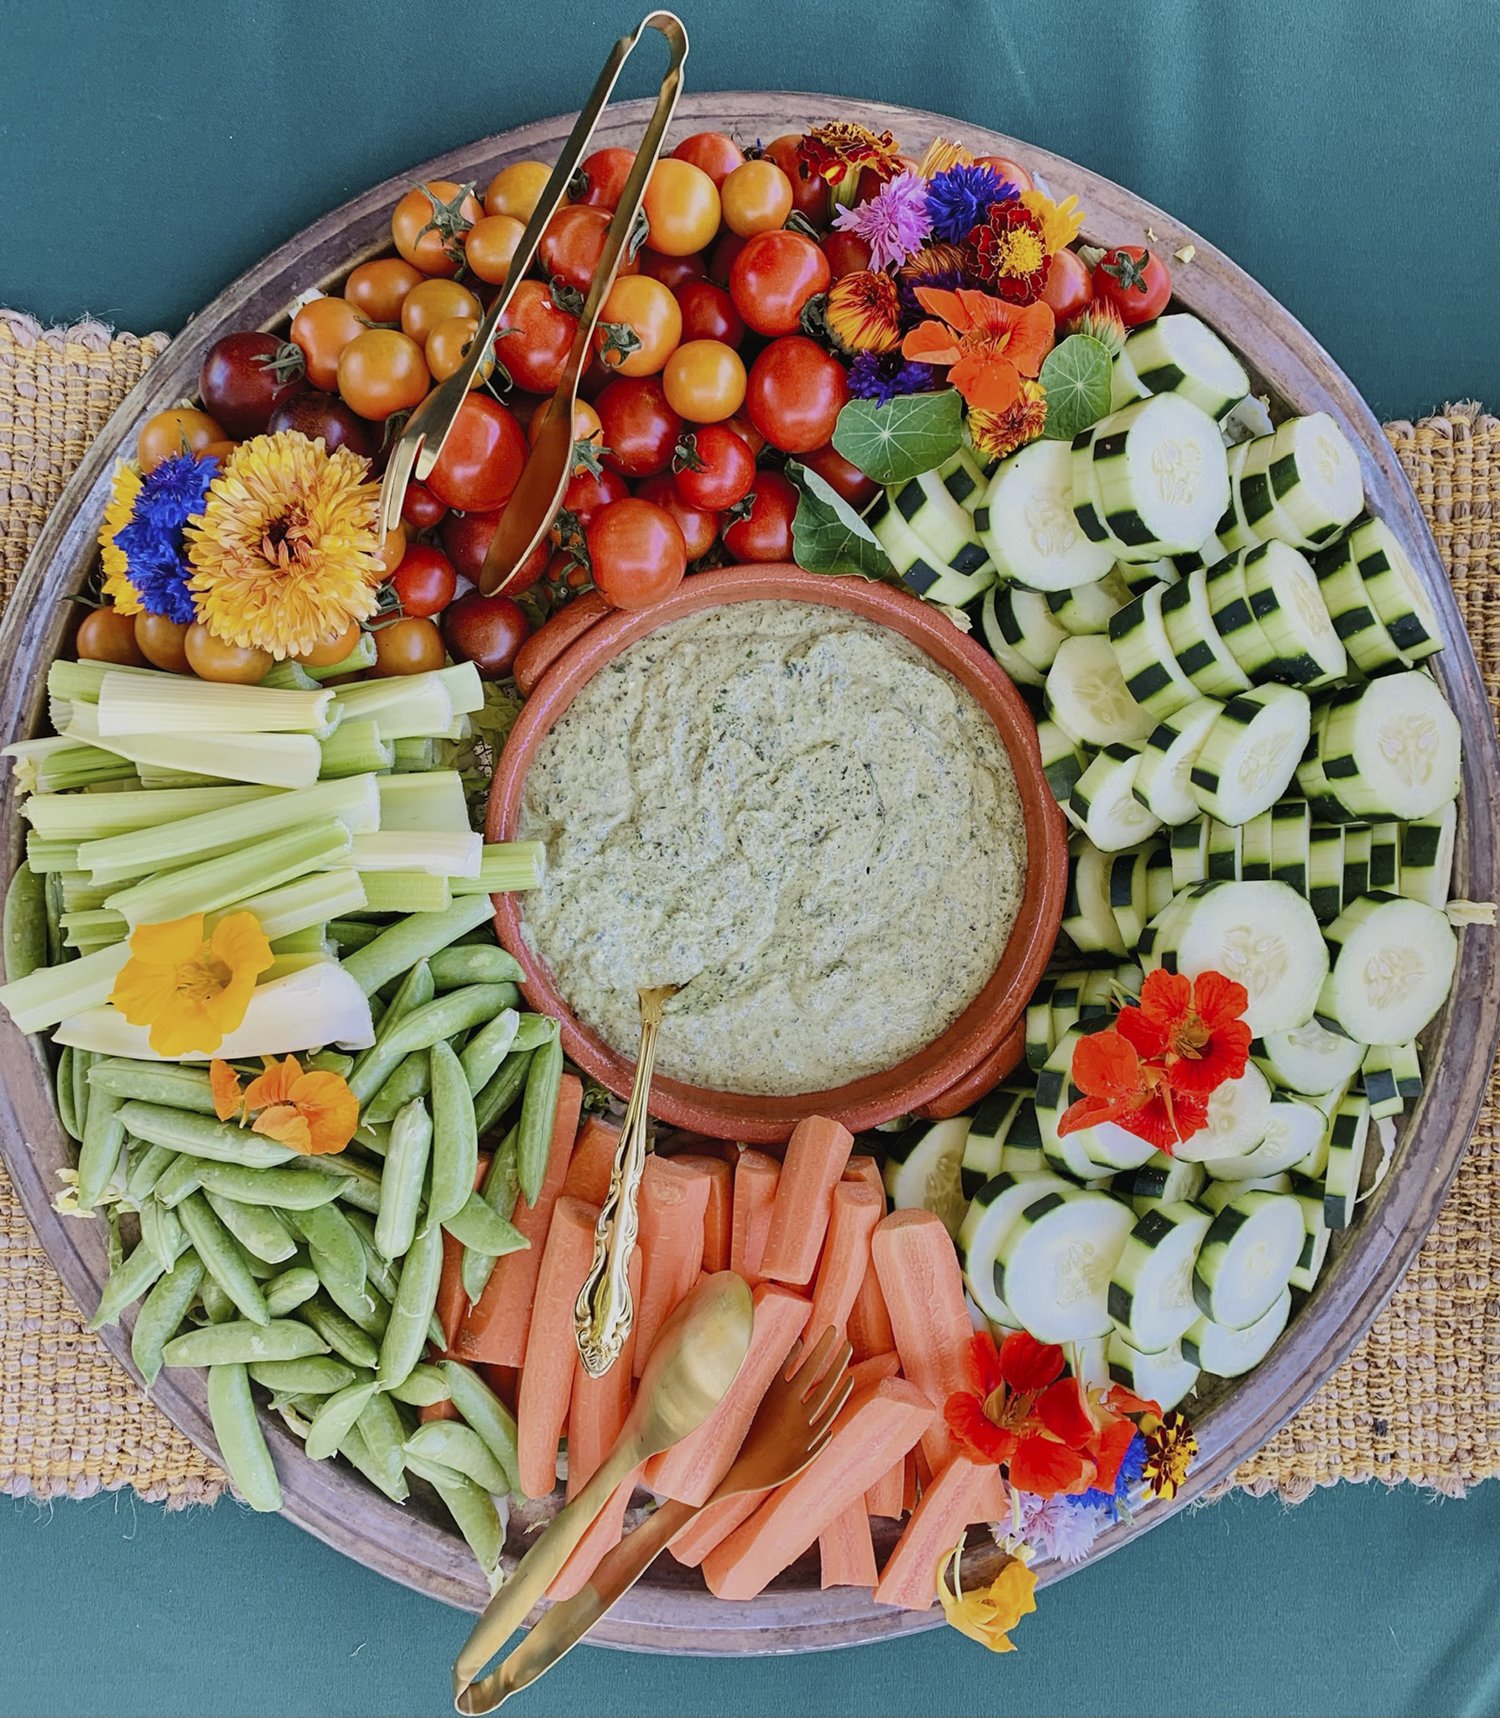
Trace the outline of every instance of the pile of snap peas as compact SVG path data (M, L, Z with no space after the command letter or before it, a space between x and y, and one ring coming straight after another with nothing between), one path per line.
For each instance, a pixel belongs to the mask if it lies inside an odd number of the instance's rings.
M479 1298L499 1257L529 1244L510 1220L518 1196L534 1203L546 1172L564 1058L555 1020L519 1011L519 966L470 918L423 913L385 927L354 921L329 927L345 963L372 996L377 1020L374 1044L354 1057L323 1051L302 1062L341 1073L361 1104L355 1139L339 1154L306 1156L237 1124L217 1121L206 1068L63 1051L56 1081L60 1116L80 1148L69 1206L108 1218L112 1268L90 1326L98 1330L136 1306L130 1353L149 1386L167 1366L203 1366L216 1442L237 1491L257 1510L278 1510L282 1493L251 1390L258 1384L313 1460L341 1455L388 1497L404 1502L411 1474L432 1484L490 1578L497 1573L505 1528L494 1498L515 1488L517 1455L513 1414L470 1367L442 1357L445 1336L436 1314L445 1232L462 1246L462 1280L470 1302ZM417 1409L447 1400L460 1417L418 1424ZM480 1138L501 1134L477 1190ZM140 1237L127 1249L123 1236L133 1215Z

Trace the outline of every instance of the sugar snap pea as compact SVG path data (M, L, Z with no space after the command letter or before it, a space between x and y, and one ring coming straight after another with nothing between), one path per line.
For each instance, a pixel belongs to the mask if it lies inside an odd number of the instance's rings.
M295 1265L268 1280L263 1289L268 1311L273 1319L280 1318L295 1310L317 1293L320 1285L318 1275L309 1265Z
M449 1389L446 1379L436 1366L420 1361L400 1383L392 1387L389 1393L398 1401L417 1407L432 1406L449 1399Z
M558 1021L549 1016L532 1013L522 1013L519 1018L516 1036L512 1048L517 1051L533 1051L559 1037Z
M363 1289L366 1275L365 1255L359 1235L343 1211L337 1205L324 1205L292 1213L290 1220L308 1244L313 1266L326 1285L335 1282L344 1283L352 1293Z
M345 1183L335 1177L300 1167L246 1168L240 1165L204 1160L198 1164L200 1183L205 1190L218 1193L243 1204L303 1211L330 1204L345 1190Z
M432 1484L444 1503L487 1577L492 1577L497 1569L503 1545L503 1529L492 1497L467 1477L444 1465L420 1456L411 1456L406 1459L409 1470Z
M73 1112L79 1131L77 1137L81 1141L86 1125L88 1101L88 1073L94 1059L92 1052L75 1047L70 1066L71 1075Z
M517 1169L521 1195L529 1205L535 1205L544 1179L550 1154L563 1065L563 1053L560 1037L554 1037L534 1053L528 1074L517 1135Z
M426 1096L430 1088L430 1067L429 1054L423 1050L409 1055L397 1066L361 1113L362 1125L371 1128L389 1124L399 1109L412 1098Z
M382 1489L393 1490L400 1482L404 1464L404 1444L411 1428L389 1396L378 1391L365 1403L356 1423L372 1463L383 1475L386 1482Z
M130 1166L126 1178L125 1189L127 1201L138 1204L146 1195L155 1189L161 1176L176 1159L177 1154L169 1148L160 1146L135 1146L132 1142Z
M207 1383L207 1399L215 1437L223 1464L237 1492L256 1511L271 1512L281 1509L282 1498L280 1485L258 1418L245 1365L229 1363L210 1366Z
M123 1058L101 1057L90 1067L88 1081L91 1093L106 1092L122 1100L137 1100L210 1116L215 1115L214 1102L207 1073L182 1064L152 1063Z
M181 1223L175 1211L168 1210L152 1197L141 1202L139 1213L142 1245L149 1247L165 1272L170 1272L182 1248L183 1232Z
M460 896L446 909L436 912L411 914L341 960L343 968L369 996L398 975L429 958L464 934L491 919L493 908L489 896Z
M207 1272L249 1321L263 1325L270 1320L261 1289L247 1266L238 1244L208 1204L200 1191L187 1196L177 1208L182 1226Z
M369 1100L404 1058L414 1051L430 1049L433 1044L491 1019L505 1005L501 997L507 986L480 984L449 991L409 1013L387 1033L382 1026L371 1049L363 1053L349 1080L349 1087L361 1104Z
M365 1212L351 1211L346 1214L359 1234L365 1249L368 1280L374 1289L388 1302L394 1301L399 1281L399 1273L394 1264L381 1254L375 1242L373 1222ZM435 1311L428 1328L428 1339L437 1349L446 1346L446 1335Z
M304 1443L305 1454L311 1459L320 1460L333 1456L355 1424L376 1388L375 1381L355 1381L325 1398L312 1418Z
M373 1371L378 1361L378 1347L375 1341L324 1293L318 1293L298 1309L298 1315L320 1335L334 1352L353 1365Z
M417 1098L404 1107L392 1124L391 1140L381 1179L380 1209L376 1215L375 1234L377 1247L386 1258L394 1260L408 1251L414 1235L429 1161L432 1138L432 1120L424 1102Z
M471 1427L459 1420L434 1420L418 1427L405 1445L408 1460L413 1455L440 1463L466 1476L488 1493L503 1493L509 1490L509 1476L488 1446Z
M433 1138L428 1203L429 1221L445 1223L472 1199L478 1163L478 1142L473 1100L458 1056L446 1042L439 1041L428 1053L431 1069Z
M210 1324L217 1325L233 1320L238 1310L228 1296L212 1277L206 1276L199 1290L204 1314Z
M445 1226L450 1234L467 1248L488 1256L491 1261L512 1252L527 1249L530 1244L526 1237L508 1220L500 1216L477 1194L471 1194L460 1211L452 1216Z
M516 1165L517 1128L513 1126L493 1153L479 1197L510 1230L514 1228L510 1221L519 1192ZM462 1284L467 1301L472 1304L478 1301L487 1285L497 1259L505 1251L517 1249L509 1245L497 1252L489 1250L485 1245L466 1243L460 1269Z
M476 1128L482 1138L505 1116L524 1090L532 1058L531 1053L512 1049L499 1069L475 1096Z
M3 919L3 963L6 982L16 982L48 963L48 929L44 874L33 871L24 860L13 873L5 896Z
M341 1203L373 1215L380 1208L380 1173L367 1163L354 1157L348 1148L343 1153L307 1157L303 1163L304 1172L321 1175L342 1183L339 1195Z
M205 1179L202 1184L210 1206L248 1255L273 1266L281 1264L295 1256L297 1243L287 1226L267 1204L245 1203L219 1192L211 1181ZM227 1166L201 1164L199 1168L223 1168ZM252 1171L243 1173L260 1174L273 1172Z
M428 1326L435 1310L443 1256L441 1227L429 1218L427 1225L417 1233L406 1253L387 1328L382 1339L376 1381L386 1391L403 1381L419 1361L427 1341Z
M125 1129L120 1117L121 1100L110 1094L91 1089L84 1120L78 1162L77 1200L82 1211L91 1211L114 1177L125 1141Z
M177 1260L173 1269L162 1274L146 1296L137 1315L131 1339L132 1359L148 1386L154 1383L162 1368L164 1344L176 1333L197 1297L204 1277L203 1266L189 1250Z
M81 1141L81 1124L77 1114L74 1099L73 1066L75 1054L82 1054L65 1045L60 1053L55 1076L55 1087L59 1119L66 1133L75 1141Z
M157 1201L167 1208L176 1208L189 1194L199 1191L201 1184L199 1173L204 1160L181 1154L175 1156L157 1179L152 1190Z
M327 935L338 947L341 956L365 946L381 934L382 927L365 921L352 919L334 919L327 924Z
M327 1354L318 1354L295 1360L258 1362L250 1364L250 1375L253 1381L278 1394L326 1395L353 1383L360 1374L355 1368Z
M241 1253L251 1274L258 1282L267 1283L279 1274L278 1263L262 1259L241 1243Z
M524 976L521 966L508 952L492 943L454 944L433 954L429 961L435 985L439 991L476 983L506 983L517 986Z
M479 1434L506 1472L512 1490L515 1486L518 1467L517 1427L514 1415L472 1368L460 1362L444 1360L437 1364L449 1386L450 1398L464 1420Z
M403 1471L392 1476L391 1462L385 1459L377 1461L370 1451L363 1433L357 1423L347 1435L340 1447L340 1453L371 1483L398 1503L405 1502L410 1494Z
M316 1332L300 1320L279 1319L260 1324L241 1319L202 1326L172 1338L165 1345L162 1358L169 1367L300 1359L328 1352L328 1345Z
M128 1132L134 1137L200 1158L266 1169L286 1163L296 1155L291 1149L233 1124L167 1106L130 1099L121 1109L120 1118Z
M354 1058L348 1054L330 1049L323 1049L303 1059L304 1071L318 1071L334 1073L346 1079L354 1064Z
M387 1155L389 1144L389 1123L371 1123L363 1114L360 1123L356 1130L355 1141L362 1150L382 1159Z
M141 1243L117 1265L113 1267L101 1293L100 1301L88 1324L89 1329L98 1330L115 1321L125 1309L147 1292L163 1273L161 1262L149 1247ZM184 1234L183 1247L188 1244Z
M460 1052L460 1061L471 1094L477 1094L498 1070L512 1047L521 1017L514 1008L504 1008L492 1019L473 1032Z

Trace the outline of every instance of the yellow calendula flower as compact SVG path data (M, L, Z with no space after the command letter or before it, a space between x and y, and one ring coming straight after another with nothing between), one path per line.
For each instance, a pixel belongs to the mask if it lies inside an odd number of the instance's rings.
M149 1028L149 1045L158 1055L169 1058L213 1052L243 1022L259 975L274 962L270 946L254 914L244 911L227 914L206 937L203 913L166 923L136 926L129 939L130 957L116 979L109 999L130 1024Z
M378 486L365 481L369 462L343 448L332 453L295 431L255 437L239 447L210 487L203 515L189 523L187 537L197 615L214 635L239 646L264 649L278 659L301 654L376 612L382 569L376 553Z
M130 522L142 485L141 473L134 462L123 461L116 464L110 493L98 539L103 567L103 593L119 613L129 616L141 612L140 596L128 576L126 555L114 542L115 535Z
M1003 412L997 413L971 408L968 415L968 427L971 440L986 462L1005 457L1042 434L1045 426L1047 406L1045 388L1037 381L1022 376L1016 401Z
M1025 1615L1034 1612L1036 1577L1027 1564L1016 1557L1005 1565L990 1586L965 1592L962 1587L960 1563L965 1541L961 1539L937 1572L937 1593L947 1622L963 1634L996 1652L1009 1652L1016 1649L1008 1634ZM951 1567L952 1586L947 1579Z
M1060 205L1043 193L1034 189L1023 192L1020 199L1022 206L1038 218L1041 225L1048 253L1053 254L1069 245L1081 230L1084 220L1084 213L1076 196L1069 196Z
M973 152L956 142L940 137L934 137L918 163L917 172L925 177L930 178L957 165L973 165L975 158Z
M895 282L887 273L859 269L843 276L830 287L825 301L824 320L829 332L843 349L849 352L867 351L878 354L891 351L900 343L902 335L900 296Z

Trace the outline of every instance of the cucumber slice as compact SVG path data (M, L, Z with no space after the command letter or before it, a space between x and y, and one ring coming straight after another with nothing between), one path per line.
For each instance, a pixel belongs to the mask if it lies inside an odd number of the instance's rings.
M1261 881L1270 879L1272 866L1273 808L1247 820L1240 829L1241 845L1238 879L1244 881Z
M934 565L965 575L973 575L992 566L988 550L978 541L973 515L952 496L944 484L944 471L958 467L955 455L943 466L924 473L888 490L889 513L900 519Z
M1398 892L1401 826L1393 821L1375 825L1369 832L1369 844L1367 886L1373 891Z
M1342 825L1327 823L1312 823L1310 827L1307 897L1319 922L1326 923L1336 919L1343 906L1344 856L1346 834Z
M1261 671L1265 677L1307 687L1326 685L1348 673L1347 652L1330 617L1312 564L1296 549L1274 540L1243 552L1238 562L1238 576L1251 617L1271 649Z
M1048 1167L1045 1160L1033 1094L1028 1092L1012 1115L1001 1152L1000 1173L1043 1173Z
M1139 1168L1120 1172L1110 1180L1110 1190L1117 1196L1128 1200L1139 1217L1148 1209L1159 1205L1194 1199L1203 1187L1206 1177L1204 1167L1200 1164L1177 1158L1158 1151Z
M1204 818L1208 835L1206 868L1205 875L1207 880L1232 882L1240 880L1243 835L1240 828L1209 818Z
M1232 697L1226 702L1204 740L1189 775L1191 790L1201 809L1224 823L1238 825L1269 809L1290 785L1309 737L1311 712L1306 694L1293 687L1271 683Z
M1252 1056L1274 1084L1282 1089L1313 1096L1347 1086L1360 1067L1365 1047L1339 1033L1333 1033L1314 1020L1294 1029L1267 1035L1252 1045Z
M1160 394L1124 407L1095 426L1088 449L1101 520L1120 560L1138 564L1198 548L1212 531L1227 502L1229 490L1225 451L1214 421L1198 407L1176 395Z
M1249 378L1244 368L1221 338L1195 316L1184 314L1166 315L1130 333L1124 345L1140 385L1151 394L1177 393L1217 420L1221 420L1249 394Z
M1305 801L1295 798L1284 798L1271 809L1271 848L1270 875L1272 879L1283 883L1305 898L1309 896L1309 869L1311 822L1309 809Z
M1252 520L1247 517L1242 489L1247 459L1261 444L1259 439L1230 446L1225 457L1229 493L1223 513L1214 528L1214 534L1226 553L1235 553L1263 541L1265 535L1259 518Z
M997 1289L997 1255L1020 1212L1050 1191L1067 1191L1071 1184L1048 1173L1019 1176L1001 1173L985 1183L973 1197L957 1238L968 1293L988 1319L1014 1325L1016 1317Z
M1342 900L1350 903L1370 890L1370 867L1372 844L1371 832L1367 826L1346 828L1344 843L1344 868L1342 884Z
M1045 699L1049 714L1078 743L1098 748L1116 742L1135 743L1145 739L1154 724L1149 714L1129 695L1110 641L1100 635L1063 636L1046 675Z
M1106 1335L1112 1327L1107 1307L1108 1287L1134 1220L1129 1206L1100 1191L1051 1189L1021 1210L999 1249L995 1266L995 1288L1023 1327L1041 1342L1062 1343Z
M1207 574L1199 569L1165 591L1160 605L1168 641L1182 672L1202 694L1224 698L1249 689L1251 682L1215 628L1207 587Z
M1411 820L1431 816L1459 793L1461 741L1459 722L1435 683L1422 671L1389 674L1368 686L1334 699L1320 738L1319 762L1334 794L1355 818Z
M1170 903L1175 893L1172 872L1172 856L1167 846L1159 845L1153 848L1148 859L1146 871L1147 916L1148 922L1158 916Z
M1291 523L1290 541L1318 542L1351 523L1359 515L1365 499L1357 452L1331 416L1321 412L1283 422L1273 434L1266 471L1279 513ZM1271 529L1266 535L1279 537L1283 532Z
M1118 1330L1109 1339L1107 1350L1108 1375L1111 1381L1122 1385L1144 1399L1155 1402L1164 1414L1175 1407L1196 1387L1201 1369L1187 1360L1176 1342L1157 1353L1144 1352L1134 1347Z
M1333 962L1318 1000L1317 1013L1322 1023L1364 1044L1402 1044L1416 1038L1441 1008L1450 991L1457 959L1457 939L1444 914L1419 902L1385 894L1368 894L1351 903L1324 932Z
M1438 910L1445 908L1451 892L1453 863L1456 845L1457 804L1452 800L1430 816L1407 821L1401 826L1397 893Z
M1170 833L1171 877L1175 893L1188 889L1207 879L1209 856L1209 820L1199 817L1190 822L1173 828Z
M961 1181L961 1166L971 1118L965 1115L916 1126L887 1145L883 1175L885 1186L894 1208L922 1208L938 1214L951 1235L957 1235L966 1207Z
M1376 611L1373 596L1360 576L1358 562L1349 540L1344 538L1312 556L1312 562L1328 614L1352 662L1365 674L1374 674L1402 661L1399 650Z
M965 1198L972 1199L980 1186L1000 1172L1001 1159L1005 1137L1015 1110L1028 1095L1018 1088L999 1087L980 1103L970 1121L961 1159L961 1186Z
M1199 700L1199 691L1180 667L1169 640L1162 614L1163 595L1170 587L1155 581L1133 598L1110 620L1109 634L1127 691L1132 698L1153 716L1161 720Z
M1111 411L1117 411L1136 400L1148 397L1151 392L1140 380L1133 362L1126 349L1128 339L1113 359L1111 381Z
M1048 606L1056 619L1070 634L1081 635L1108 632L1111 617L1131 600L1132 593L1118 570L1114 568L1098 581L1048 593Z
M1294 1167L1316 1150L1320 1138L1327 1128L1327 1118L1322 1110L1307 1098L1285 1092L1272 1091L1266 1111L1261 1142L1244 1152L1206 1160L1205 1169L1209 1175L1220 1181L1254 1180L1277 1175Z
M1182 825L1198 815L1199 807L1190 785L1191 770L1223 705L1215 700L1199 698L1159 722L1144 742L1134 784L1135 793L1164 825Z
M1086 755L1057 723L1046 717L1037 720L1037 734L1045 775L1054 797L1060 804L1065 803L1087 762Z
M985 641L997 661L1018 684L1041 686L1060 646L1069 636L1054 620L1041 594L1016 586L994 587L986 594L981 609L981 628Z
M1216 1377L1227 1378L1242 1376L1261 1363L1284 1331L1290 1315L1291 1297L1289 1289L1283 1289L1265 1313L1250 1325L1236 1331L1201 1316L1182 1337L1181 1350L1185 1361Z
M1430 596L1391 529L1381 519L1371 517L1356 524L1348 533L1347 543L1372 605L1405 663L1410 666L1441 650L1440 624Z
M1284 1291L1301 1252L1304 1236L1303 1215L1292 1196L1257 1190L1243 1194L1217 1214L1205 1238L1195 1266L1193 1289L1196 1304L1207 1318L1232 1330L1245 1330L1266 1314Z
M1138 746L1127 744L1108 744L1100 751L1079 777L1064 809L1070 821L1100 852L1115 853L1143 841L1161 827L1160 821L1133 792L1140 753Z
M1105 953L1123 956L1127 951L1109 903L1109 857L1080 834L1070 841L1069 876L1061 927L1082 954Z
M1149 863L1159 850L1144 847L1115 854L1108 868L1108 895L1110 907L1126 950L1134 949L1151 913L1148 903L1147 879Z
M1137 1219L1126 1240L1108 1286L1108 1311L1118 1330L1139 1350L1155 1353L1174 1343L1199 1315L1192 1294L1193 1267L1201 1244L1212 1222L1212 1214L1195 1204L1184 1202L1155 1206Z
M1328 1136L1328 1151L1324 1182L1324 1219L1331 1230L1343 1230L1352 1223L1363 1168L1371 1118L1370 1107L1363 1095L1349 1094L1340 1101L1332 1116Z
M1211 1179L1198 1196L1198 1203L1215 1215L1245 1193L1252 1191L1265 1191L1277 1193L1290 1193L1294 1184L1289 1174L1278 1173L1261 1177L1230 1180Z
M1260 437L1270 435L1274 428L1265 396L1250 394L1220 422L1221 431L1229 447Z
M1296 1266L1289 1279L1291 1287L1307 1292L1312 1290L1325 1262L1332 1236L1324 1217L1323 1201L1319 1198L1297 1193L1296 1198L1303 1215L1304 1227L1304 1244Z
M1263 1142L1269 1119L1271 1100L1270 1086L1264 1075L1251 1063L1240 1078L1222 1082L1209 1097L1207 1125L1174 1147L1174 1155L1201 1162L1241 1157Z
M1414 1045L1405 1047L1389 1046L1373 1046L1366 1052L1361 1070L1361 1086L1373 1121L1399 1116L1405 1108L1406 1098L1400 1087L1394 1063L1398 1048L1416 1049Z
M1065 591L1101 580L1113 569L1114 553L1104 544L1091 541L1080 528L1073 511L1072 453L1067 443L1043 438L1030 442L998 466L984 493L979 539L1000 576L1042 592Z
M1216 535L1210 535L1198 551L1192 551L1171 557L1170 562L1178 579L1187 577L1192 571L1212 569L1233 553ZM1232 447L1227 459L1232 460L1233 452Z

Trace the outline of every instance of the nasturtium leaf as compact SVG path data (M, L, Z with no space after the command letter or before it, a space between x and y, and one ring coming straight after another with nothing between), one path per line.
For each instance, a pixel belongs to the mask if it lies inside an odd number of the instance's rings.
M794 463L787 470L801 491L793 524L793 558L800 567L811 572L856 575L872 579L891 579L895 572L872 530L821 476Z
M1039 379L1048 399L1044 436L1068 441L1109 414L1111 395L1111 356L1103 343L1088 335L1074 333L1058 344L1043 363Z
M962 440L962 402L956 390L947 390L898 396L885 405L864 399L850 399L840 412L832 438L835 449L873 480L885 484L901 483L933 469L958 450Z

